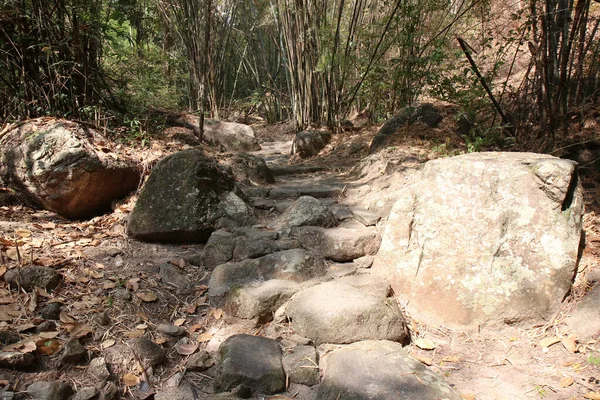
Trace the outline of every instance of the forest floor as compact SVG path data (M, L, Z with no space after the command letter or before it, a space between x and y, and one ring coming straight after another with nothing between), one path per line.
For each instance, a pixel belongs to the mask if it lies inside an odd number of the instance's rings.
M170 323L184 327L199 348L214 352L227 336L240 332L266 334L268 326L257 326L228 316L224 310L210 306L206 292L210 272L190 264L187 260L201 251L203 245L170 245L139 242L126 237L126 223L138 194L134 194L114 206L113 212L85 221L68 221L52 213L18 206L0 207L0 276L9 268L33 264L51 266L61 272L64 282L51 294L39 289L33 293L19 292L0 281L0 330L15 329L23 339L11 348L28 352L28 343L38 342L37 351L43 355L36 367L27 372L4 371L16 379L12 386L22 391L32 381L63 379L78 388L95 384L85 372L85 363L80 366L59 366L57 360L60 347L73 332L82 339L89 354L98 357L110 353L111 348L147 333L167 350L168 364L154 371L150 389L158 390L176 373L184 370L187 357L174 340L155 332L159 323ZM584 220L586 242L573 292L557 315L547 325L524 328L508 327L502 331L466 332L423 325L409 317L412 339L423 338L433 342L435 349L424 350L411 343L407 349L419 360L442 375L466 399L600 399L600 342L574 340L563 321L589 288L587 275L600 269L600 190L597 177L584 177L586 210ZM366 155L376 127L335 135L332 142L319 156L304 161L288 155L294 128L288 124L252 126L264 149L258 153L274 163L328 166L329 172L320 173L348 181L355 179L349 172ZM453 136L428 137L416 134L405 135L381 153L380 157L409 159L407 174L430 159L464 151L464 146ZM160 137L143 147L125 149L150 168L158 160L182 148L181 144ZM164 262L172 263L197 282L196 291L182 294L159 279L158 268ZM37 333L34 328L40 321L36 310L51 301L63 304L55 335ZM117 377L123 398L143 398L136 389L136 381L123 374ZM211 370L193 376L192 381L201 391L211 386ZM131 302L114 298L115 289L127 288L134 294ZM128 374L140 377L141 373L133 363ZM276 399L293 398L294 393L289 393ZM217 158L224 159L229 155L214 153ZM260 216L266 219L274 217L266 212ZM0 378L0 389L8 379Z

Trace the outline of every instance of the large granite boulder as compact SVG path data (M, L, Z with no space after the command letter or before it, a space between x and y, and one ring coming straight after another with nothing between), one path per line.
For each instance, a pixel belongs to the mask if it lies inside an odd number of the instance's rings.
M256 151L261 149L255 136L253 129L249 126L244 124L208 119L204 121L204 139L214 144L219 146L226 151L237 152L241 152Z
M297 133L292 145L292 154L298 154L302 158L308 158L317 155L331 140L331 133L311 130L306 130Z
M143 188L131 214L128 226L128 232L131 237L142 240L172 242L205 242L214 230L220 227L230 227L250 224L253 220L252 209L247 206L232 177L215 162L204 155L201 149L194 148L176 153L165 158L156 165Z
M64 120L48 119L43 122L35 121L28 122L10 131L0 139L0 181L15 191L18 198L30 205L47 209L67 218L76 219L92 217L110 209L112 201L123 197L137 188L140 178L140 169L123 154L119 154L116 149L107 147L109 143L99 132L84 125Z
M379 252L374 261L373 270L388 277L396 294L407 303L408 312L425 323L475 328L479 326L543 321L554 313L569 290L576 271L582 231L583 200L574 162L545 155L526 153L476 153L431 161L426 164L419 181L400 192L385 227Z
M374 137L370 146L370 153L380 150L386 146L390 137L396 133L399 129L405 126L416 123L422 123L430 128L437 128L444 117L440 109L431 103L420 103L408 106L402 109L399 114L387 120Z

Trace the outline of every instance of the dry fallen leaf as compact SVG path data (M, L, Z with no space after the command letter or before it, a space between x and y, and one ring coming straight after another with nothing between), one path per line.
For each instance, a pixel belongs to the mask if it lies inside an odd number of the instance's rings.
M428 366L430 366L434 363L433 362L432 358L425 356L420 355L415 353L411 353L412 358L413 357L422 363Z
M105 282L104 282L102 286L104 290L107 290L115 288L117 286L117 282L107 281Z
M221 318L223 314L223 310L220 308L215 308L217 309L213 309L212 312L213 317L217 320L221 319Z
M4 266L0 266L0 279L3 275L4 277L5 272L7 271L7 267L3 265Z
M573 338L569 337L567 338L563 338L561 341L563 345L569 352L574 353L578 351L578 346L575 339Z
M139 330L135 329L137 330L133 330L126 333L126 336L132 339L138 338L144 335L145 335L146 331L144 330Z
M71 337L75 337L80 338L84 337L93 332L93 328L89 325L84 323L75 323L69 331Z
M133 278L129 279L126 285L126 288L132 291L137 291L139 288L139 278Z
M77 322L77 320L64 311L61 311L59 315L59 318L62 323L67 324L73 324Z
M206 332L201 334L200 334L197 339L197 342L201 343L203 342L207 342L211 340L213 336L212 334Z
M188 332L190 333L194 333L195 332L203 327L201 324L195 324L188 328Z
M460 361L460 357L455 355L449 355L451 356L447 356L443 357L442 361L447 362L458 362Z
M561 388L565 388L571 386L574 382L573 378L569 377L564 377L560 382L559 384Z
M560 338L555 336L556 337L550 337L542 339L539 343L539 346L543 348L546 348L561 341L561 339Z
M22 238L28 238L32 236L31 231L28 230L23 228L18 228L14 230L15 235L16 235Z
M100 347L101 347L102 350L106 349L113 346L116 342L114 339L107 339L102 342Z
M193 343L183 343L175 346L177 352L181 355L190 355L194 353L198 348L198 345Z
M432 350L436 348L436 345L431 341L427 339L421 338L418 339L414 341L415 345L420 348L426 350Z
M139 297L142 301L147 302L152 302L157 300L157 296L155 293L147 291L143 292L137 292L135 293L137 297Z
M588 393L583 395L584 398L594 400L600 400L600 392L590 392Z
M24 345L19 351L23 353L28 353L36 351L37 347L36 343L32 341L30 341L24 344Z
M130 387L135 386L137 386L140 382L140 381L139 377L129 373L127 373L122 377L122 381L125 385Z
M463 400L476 400L476 398L474 394L462 394L460 395Z
M37 348L37 352L44 355L51 355L57 352L60 346L58 341L54 339L40 339L36 342Z
M184 318L180 318L176 320L175 320L173 324L176 326L182 326L186 321L186 319Z

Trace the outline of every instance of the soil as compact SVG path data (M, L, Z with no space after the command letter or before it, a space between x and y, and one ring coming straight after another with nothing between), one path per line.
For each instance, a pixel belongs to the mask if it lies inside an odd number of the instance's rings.
M155 332L159 323L172 323L184 327L199 344L199 348L214 352L225 338L234 333L270 334L274 332L284 335L292 333L289 326L255 326L247 321L237 320L209 304L206 293L210 272L187 262L191 256L199 254L203 246L198 244L174 245L139 242L128 238L125 232L128 215L135 203L136 193L115 205L111 213L85 221L74 222L63 219L52 213L18 206L0 206L1 274L8 268L37 264L53 267L63 275L65 281L53 292L22 293L0 281L0 330L16 329L22 337L22 346L38 337L30 325L39 323L38 310L47 303L58 302L63 304L55 340L62 346L75 329L86 334L81 337L90 357L114 357L122 345L143 334L148 334L168 351L168 363L152 371L150 389L160 391L171 377L183 370L188 356L180 355L174 346L177 341ZM549 337L567 338L570 333L563 321L590 287L585 275L600 267L600 213L598 177L588 176L582 179L586 190L586 212L584 220L586 241L573 291L558 314L547 325L531 327L507 327L503 331L467 332L425 326L409 317L412 339L425 338L435 343L435 350L423 350L411 343L407 348L415 357L443 376L466 399L582 399L591 392L600 392L600 345L596 341L578 342L574 349L560 342L543 348L539 341ZM263 125L252 126L264 149L256 153L272 164L322 166L329 170L301 176L279 178L280 184L296 179L335 179L366 191L379 173L363 172L359 180L354 166L368 154L368 146L378 127L372 127L338 134L319 156L306 160L289 155L294 130L291 124ZM414 126L405 131L378 156L382 160L397 160L407 171L418 167L427 160L466 151L464 144L450 129L442 129L435 135L423 127ZM4 373L17 378L16 389L23 390L33 381L62 379L79 388L97 383L86 372L86 365L58 366L58 352L49 351L48 355L42 355L37 366L27 372L0 370L0 386ZM186 146L165 137L128 150L145 166L146 176L157 160ZM158 271L161 263L172 263L195 282L195 290L183 292L161 281ZM124 378L127 373L143 377L147 372L132 362L129 367L114 371L122 398L142 398L139 391ZM186 380L201 392L212 392L212 370L202 373L187 373ZM128 288L134 295L130 302L114 296L119 288ZM266 211L259 215L265 223L275 218L273 213ZM110 319L109 325L99 324L99 313L106 313ZM231 154L213 153L218 159L225 160ZM292 387L287 396L274 398L295 398Z

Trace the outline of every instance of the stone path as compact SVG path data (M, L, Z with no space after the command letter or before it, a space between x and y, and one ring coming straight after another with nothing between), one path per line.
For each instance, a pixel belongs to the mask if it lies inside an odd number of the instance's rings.
M205 266L213 267L209 288L210 301L223 307L228 315L253 322L264 329L261 338L244 334L225 337L220 345L214 389L218 392L229 392L244 398L282 392L297 399L456 399L460 398L443 379L409 356L401 347L410 341L404 317L386 282L369 274L369 268L381 242L377 224L381 216L362 208L346 206L344 195L350 182L334 171L310 165L288 165L291 142L263 143L263 150L252 153L264 158L276 177L275 185L241 188L259 211L260 223L252 228L229 233L222 231L214 232L201 255Z

